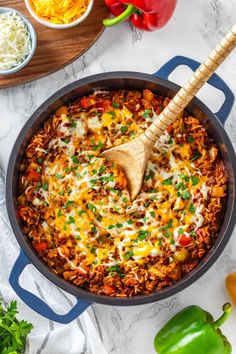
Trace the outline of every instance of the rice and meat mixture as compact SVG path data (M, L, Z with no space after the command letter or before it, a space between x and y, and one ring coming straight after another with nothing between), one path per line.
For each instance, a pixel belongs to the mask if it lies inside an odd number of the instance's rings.
M98 156L102 151L134 139L144 131L167 104L170 99L155 95L147 89L142 92L128 91L98 92L82 98L67 106L62 106L32 138L26 150L20 173L18 207L24 230L36 251L54 273L63 276L66 280L95 293L111 296L127 297L155 292L176 282L193 269L211 248L219 232L227 191L227 179L224 165L217 148L204 127L198 120L185 112L167 130L157 143L148 163L141 191L135 201L131 202L124 173L120 167Z

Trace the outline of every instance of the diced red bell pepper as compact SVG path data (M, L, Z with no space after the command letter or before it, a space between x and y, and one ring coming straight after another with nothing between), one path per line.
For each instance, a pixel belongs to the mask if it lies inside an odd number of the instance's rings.
M192 238L183 234L183 236L182 234L178 240L179 244L183 247L185 247L189 246L192 242Z
M91 101L89 97L84 97L80 100L80 104L83 109L88 109L91 105Z
M103 288L104 293L108 295L112 295L110 294L114 293L115 290L114 287L108 285L104 285Z
M29 180L34 181L38 181L41 177L41 175L34 170L31 170L29 171L27 176Z
M46 250L48 245L46 242L40 242L34 245L35 250L39 253L40 252L42 252Z

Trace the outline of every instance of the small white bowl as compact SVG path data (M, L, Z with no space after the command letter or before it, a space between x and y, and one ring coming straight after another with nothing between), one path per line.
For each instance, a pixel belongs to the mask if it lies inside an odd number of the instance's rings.
M0 7L0 13L13 12L15 12L24 22L28 30L30 35L31 45L31 49L29 54L17 65L5 70L0 70L0 76L2 75L6 75L13 74L20 70L27 65L32 58L34 54L36 48L37 42L37 38L35 30L33 26L29 20L18 11L12 8L2 7Z
M38 16L35 12L31 0L25 0L25 4L32 17L41 24L51 28L58 29L65 29L73 27L79 24L85 20L90 13L94 4L94 0L90 0L90 2L86 11L81 17L74 21L67 24L55 24L51 22L46 20L42 17Z

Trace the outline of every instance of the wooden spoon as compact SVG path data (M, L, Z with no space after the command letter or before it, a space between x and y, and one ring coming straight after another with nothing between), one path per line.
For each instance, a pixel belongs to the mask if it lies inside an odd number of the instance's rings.
M100 156L105 158L109 161L117 162L124 170L128 183L131 200L134 200L138 194L141 188L148 159L157 140L164 132L169 125L173 123L199 90L236 46L236 24L231 29L203 63L199 67L192 75L191 77L184 85L160 114L153 122L146 131L137 138L129 142L103 152Z

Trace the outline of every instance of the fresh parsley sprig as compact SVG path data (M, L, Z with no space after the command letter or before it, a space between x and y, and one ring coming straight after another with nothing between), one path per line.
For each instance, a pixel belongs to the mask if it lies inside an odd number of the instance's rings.
M17 320L16 316L18 312L17 307L17 301L12 301L5 310L1 302L0 303L0 354L17 354L22 353L25 347L26 339L28 335L31 331L33 329L33 325L24 320Z

